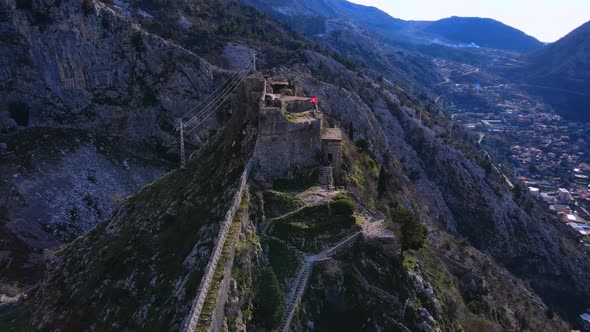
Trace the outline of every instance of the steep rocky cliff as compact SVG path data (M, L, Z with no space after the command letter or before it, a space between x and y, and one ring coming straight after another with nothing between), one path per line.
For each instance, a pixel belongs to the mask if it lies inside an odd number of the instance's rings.
M236 21L248 25L242 13L258 13L250 8L240 11L234 2L182 2L183 7L164 23L188 29L162 40L149 16L170 15L170 10L152 3L119 3L61 1L56 3L3 3L1 27L15 37L2 41L2 92L7 104L4 114L8 157L3 156L3 187L8 189L0 218L31 223L24 203L39 207L40 220L54 215L81 220L78 231L55 233L64 241L88 230L102 218L108 220L49 257L45 280L25 309L32 313L31 326L44 330L177 330L188 315L225 213L228 209L247 160L254 150L258 95L245 89L203 127L208 132L190 138L191 145L202 146L185 170L175 170L122 203L109 218L109 212L120 200L112 200L114 190L123 196L163 173L173 140L169 134L175 118L222 83L226 74L195 55L194 51L233 68L254 49L262 53L262 68L267 75L295 79L307 95L318 96L327 121L347 131L343 147L343 175L339 181L346 193L331 193L318 203L317 193L301 199L307 207L270 182L252 186L253 201L246 209L256 219L240 232L234 268L225 319L238 329L260 329L280 323L280 312L265 313L261 294L269 294L278 305L296 276L302 250L312 256L360 230L356 217L371 210L380 210L389 245L367 236L311 269L309 287L292 325L296 331L340 325L334 317L351 312L349 326L370 330L499 330L503 329L566 330L567 326L553 310L570 316L586 306L590 293L584 279L590 272L590 263L577 244L537 210L520 208L508 187L462 130L452 130L443 110L434 106L417 83L414 92L400 87L405 79L393 83L377 74L374 67L362 68L307 48L308 42L289 36L284 28L259 13L250 17L263 18L276 42L272 47L261 37L245 38ZM400 253L396 244L403 222L398 211L406 211L428 227L427 247ZM283 197L288 203L281 211L294 214L268 230L263 226L266 195ZM343 217L333 213L331 197L339 194L357 198L363 212ZM192 25L198 31L227 32L221 44L210 49L187 37ZM51 198L54 192L38 186L49 183L48 176L59 176L66 192ZM209 27L208 12L218 4L229 12L215 27ZM52 141L37 152L24 145L26 135ZM207 299L208 315L221 325L216 297ZM275 286L267 292L259 283L268 279ZM26 64L17 63L15 54L28 54ZM228 45L233 32L240 43ZM269 264L278 275L265 272ZM160 161L154 167L145 159ZM138 178L127 183L130 173ZM73 207L78 192L82 198Z
M51 257L45 279L33 302L33 328L43 330L87 330L91 329L129 331L146 329L155 330L177 330L188 314L211 253L217 233L235 194L239 179L252 152L256 138L256 102L244 97L240 106L223 132L212 142L184 169L177 170L146 187L116 210L110 218L86 236L77 240Z
M305 35L318 43L322 47L332 51L357 65L361 65L374 71L374 75L381 76L394 83L408 89L424 93L426 88L439 81L441 77L431 60L414 52L409 52L395 44L388 43L386 36L391 36L407 26L407 22L395 19L376 8L363 6L340 0L318 1L286 1L280 4L264 0L242 0L245 4L250 4L287 24L296 31Z
M469 135L456 128L452 137L450 123L436 114L441 111L388 85L350 76L345 80L346 71L337 64L320 56L309 55L315 60L308 62L311 73L322 70L322 78L332 78L331 84L318 85L308 78L303 86L322 97L324 109L339 119L344 129L352 122L354 126L355 138L368 138L376 160L391 164L395 180L394 200L413 209L436 230L431 232L431 241L440 244L437 234L441 231L448 232L460 239L468 239L470 244L495 258L513 273L529 282L550 303L571 314L586 307L590 292L583 280L590 271L590 259L576 240L560 230L554 219L536 209L525 210L515 202L513 194L505 184L501 175L490 169L484 157L470 140ZM338 82L347 81L346 88Z
M590 89L588 88L590 81L588 74L590 70L589 54L590 50L590 21L574 30L564 37L540 50L529 55L525 67L513 74L520 79L526 89L542 97L566 117L574 120L589 121L590 117L588 110L590 103Z
M175 29L185 33L172 36L165 34L178 24L177 20L162 20L163 26L154 26L153 17L162 18L170 12L169 8L155 3L138 3L87 1L2 1L0 5L0 165L0 235L0 282L27 287L39 280L42 251L68 242L85 233L107 218L116 206L144 185L155 180L174 167L178 160L177 141L172 132L177 118L186 113L235 73L210 64L182 46L162 37L177 37L184 45L191 44L204 56L212 52L225 55L216 63L240 68L250 57L251 48L226 45L227 40L236 40L241 32L221 27L226 40L205 48L205 40L191 41L189 37L212 27L205 21L191 29ZM199 131L187 138L189 152L203 145L229 117L225 108L199 126ZM192 1L185 11L193 11L194 15L183 14L194 21L197 14L203 14L192 7L220 15L237 11L242 18L260 14L253 10L243 13L229 4ZM272 22L269 35L285 36L278 23Z
M71 240L91 229L110 214L114 207L140 187L160 177L171 165L170 161L177 158L169 148L174 142L170 134L174 116L180 114L214 87L220 75L214 68L183 48L140 30L130 19L100 2L81 2L5 1L0 4L1 17L0 24L0 128L2 148L0 152L2 187L0 199L4 211L0 227L3 240L0 250L4 253L1 258L2 282L22 281L25 286L35 281L27 270L37 270L43 250Z

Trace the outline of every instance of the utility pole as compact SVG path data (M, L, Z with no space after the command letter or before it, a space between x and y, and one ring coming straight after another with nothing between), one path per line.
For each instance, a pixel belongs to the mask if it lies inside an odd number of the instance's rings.
M451 127L450 131L449 138L452 138L454 126L454 118L456 115L457 114L452 114L451 117Z
M257 72L256 65L256 53L254 52L252 56L253 58L253 73L255 74Z
M405 314L405 313L409 299L410 298L406 299L405 303L402 310L401 316L401 320L403 321Z
M454 126L454 122L451 122L451 127L450 131L449 138L452 138Z
M180 158L181 168L184 169L185 167L186 162L185 157L184 135L184 127L182 119L183 118L179 119L180 137Z

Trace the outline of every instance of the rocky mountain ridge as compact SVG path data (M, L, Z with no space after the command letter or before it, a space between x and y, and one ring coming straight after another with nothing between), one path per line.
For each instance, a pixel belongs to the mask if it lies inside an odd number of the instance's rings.
M240 97L239 108L221 134L208 144L197 159L190 163L185 171L176 171L144 189L115 212L111 219L86 236L71 244L53 258L43 284L30 305L33 315L33 326L42 330L73 327L84 330L92 325L107 329L132 330L149 326L177 329L188 313L188 305L206 263L215 233L222 224L218 221L225 213L227 206L222 204L234 193L233 183L251 152L256 135L255 116L256 94L247 92L251 81L246 81ZM412 274L406 275L395 247L370 237L352 248L358 260L348 261L349 255L337 256L332 263L317 265L310 287L316 290L304 296L304 304L313 306L295 318L294 327L299 331L311 319L319 324L330 324L330 316L320 315L312 308L317 305L339 311L330 302L318 303L316 282L334 286L334 263L342 278L370 278L362 283L382 289L399 309L386 311L389 320L378 319L367 328L421 328L434 331L449 326L473 326L473 315L483 315L475 309L465 309L468 301L481 301L484 312L497 310L494 303L502 300L494 296L482 298L487 290L472 289L472 297L456 295L440 299L432 289L445 289L440 280L433 279L426 283L420 276L433 267L419 261ZM421 190L417 197L412 191L423 185L436 192L438 187L427 179L412 184L400 169L392 180L403 184L389 193L387 198L378 202L379 207L395 220L388 206L392 203L413 205L413 209L429 225L433 249L444 243L446 231L457 237L459 231L453 221L454 214L435 198L422 196L426 191ZM246 310L253 310L253 320L240 314L234 318L229 312L223 317L229 325L234 319L255 330L262 329L266 317L258 309L260 299L250 297L260 277L259 270L264 258L261 263L243 262L231 275L235 283L250 290L234 299ZM541 304L529 308L526 314L521 307L508 304L528 324L559 330L565 329L559 320L542 318L546 309L542 301L527 291L521 301ZM271 227L273 236L289 244L286 250L305 250L333 242L334 230L310 242L293 234L284 239L282 221ZM252 250L261 245L271 261L276 249L266 249L266 240L256 240L258 234L264 237L264 231L242 227L244 245L236 247L236 257L241 257L240 250ZM389 116L380 120L392 125L398 115L421 129L401 126L401 131L425 130L410 113L410 108L397 112L385 106ZM516 319L513 323L506 312L495 318L486 318L478 323L497 328L495 321L501 321L508 326L524 326ZM367 179L368 185L350 183L347 187L365 197L371 194L374 179ZM409 315L398 322L402 299L407 298L406 291L415 305L408 309ZM368 107L360 112L371 121L357 121L359 132L376 119L372 109ZM455 267L450 274L481 273L471 267ZM347 115L338 113L339 106L327 104L327 113L345 119ZM462 307L462 313L452 317L442 304ZM359 286L347 284L347 298L360 291ZM386 155L395 163L407 167L406 161L397 160L398 153ZM413 204L425 207L428 203L442 205L427 212ZM261 215L260 207L252 204L248 215ZM372 303L381 297L367 294L364 301ZM245 281L239 274L245 269L253 270ZM330 86L322 84L317 92L330 93ZM500 267L488 262L495 273L505 274ZM212 310L219 305L211 301L203 310ZM355 164L369 156L365 152L365 157L350 157ZM318 211L316 207L305 211L310 218ZM249 196L257 197L256 186L251 186ZM390 136L381 143L388 147L394 138ZM484 255L473 251L474 260L483 259ZM117 302L122 293L132 300ZM298 260L294 258L280 264L293 264ZM263 226L258 216L251 222ZM355 277L354 269L360 269L361 277ZM467 292L468 286L452 286ZM53 319L57 312L61 312L59 322ZM441 225L442 215L451 218ZM213 166L221 162L228 165L221 168ZM371 143L372 149L380 149L380 145ZM183 267L171 268L180 262L184 262ZM377 143L374 136L368 136L369 141ZM452 158L465 162L459 154ZM302 87L309 88L301 76ZM229 183L219 184L217 179L223 179ZM383 269L399 276L395 278ZM520 299L524 294L519 293L515 296ZM378 304L375 310L384 310ZM121 266L114 270L106 267ZM173 284L175 291L168 291Z
M364 296L360 290L371 285L393 295L397 302L386 296L391 303L411 300L407 318L395 307L380 322L366 329L385 327L406 331L392 321L417 329L503 329L567 330L559 315L548 315L549 308L567 316L585 306L590 290L584 285L590 264L577 244L537 211L525 211L466 134L451 125L443 111L432 104L425 91L417 95L400 84L411 80L410 74L398 84L377 76L372 68L345 67L342 62L299 43L301 50L262 48L260 42L235 37L240 46L225 45L228 56L256 49L264 60L260 67L267 75L296 80L306 95L319 96L323 112L338 126L347 130L344 185L366 205L381 211L394 231L402 225L399 209L407 210L430 229L427 248L400 254L395 250L360 243L353 253L320 267L312 276L309 297L303 300L304 310L293 325L302 331L309 322L331 322L330 316L322 316L322 307L345 313L357 303L370 303L377 312L385 311L381 296ZM256 132L252 99L260 96L243 92L206 125L209 134L191 138L194 145L207 141L185 172L177 170L128 199L112 216L88 235L73 242L52 258L43 284L26 307L33 315L33 325L44 330L74 327L83 330L96 326L106 329L132 330L148 326L161 329L177 329L186 316L222 218L253 144ZM164 134L173 124L174 115L182 115L182 107L167 109L162 105L195 101L216 88L225 74L186 48L141 29L133 19L104 3L92 2L90 8L74 1L62 1L63 8L52 7L50 17L59 17L62 21L42 27L24 22L18 24L29 27L39 52L65 35L72 49L64 54L65 62L47 62L48 72L76 74L52 76L55 94L72 103L76 94L84 96L94 74L84 73L88 65L77 61L101 61L104 33L103 14L120 35L110 47L125 52L130 67L144 68L125 77L133 97L128 107L99 100L93 110L108 110L94 122L119 134L141 141L151 134L162 140L167 151L173 138ZM227 323L235 322L239 329L263 327L266 321L256 309L257 281L273 249L263 249L253 222L240 233L241 244L237 246L235 288L239 296L230 300L238 309L227 315ZM73 124L86 128L80 114L64 109L60 123L58 104L50 104L44 118L60 127ZM151 155L145 150L159 145L129 145L122 155ZM152 82L159 88L155 99L141 89L141 82ZM389 175L384 193L378 194L380 168ZM24 83L17 79L16 88L7 90L12 99L22 94ZM576 302L570 309L553 292L560 292ZM350 308L337 307L333 299L350 298ZM297 54L282 65L276 54ZM251 203L248 215L258 214L264 208ZM88 44L90 60L77 59ZM319 296L327 284L335 297ZM108 88L108 94L118 93L125 84ZM33 14L20 12L15 17L30 20ZM120 116L126 119L120 127L114 126ZM310 243L323 246L322 237ZM355 323L366 321L367 316L360 315ZM127 165L134 171L138 168L128 160ZM541 297L525 285L528 281ZM399 54L401 64L410 60ZM216 60L232 62L229 56Z
M0 216L2 284L15 284L26 288L38 281L44 249L56 247L89 231L106 218L128 196L174 167L178 160L176 139L172 133L176 120L235 73L212 65L185 48L156 34L148 33L130 12L128 4L105 2L59 2L7 1L0 4L0 131L1 195L2 212ZM201 125L199 132L188 140L187 148L192 151L202 145L228 117L224 110ZM227 55L229 61L241 68L244 60Z
M413 44L438 44L457 48L477 46L521 53L529 52L543 47L543 43L521 31L494 20L486 18L468 17L452 17L434 21L407 21L395 18L377 8L353 3L345 0L297 1L283 1L279 3L263 0L241 0L247 4L252 5L286 23L296 30L310 36L326 33L329 29L327 24L332 20L343 20L360 28L369 30L375 33L387 43L399 48L414 50Z
M525 67L513 74L520 82L524 83L523 88L537 95L543 96L553 107L569 119L586 121L590 120L590 115L587 110L590 104L590 92L588 88L590 81L588 74L590 70L590 64L588 60L590 52L590 22L587 22L556 42L540 50L529 55Z
M105 330L115 329L128 331L148 328L156 330L179 330L189 311L213 248L214 240L231 201L256 139L255 101L244 95L241 113L233 116L224 133L220 135L187 166L188 170L178 169L143 189L113 213L110 220L102 224L86 236L75 241L50 259L50 264L44 282L33 301L33 328L41 330L70 329L87 330L93 327Z
M463 45L469 45L473 44L474 47L482 47L524 53L534 51L542 48L544 44L533 37L527 35L523 32L492 19L486 18L456 17L452 17L432 22L426 23L422 31L441 36L447 40Z

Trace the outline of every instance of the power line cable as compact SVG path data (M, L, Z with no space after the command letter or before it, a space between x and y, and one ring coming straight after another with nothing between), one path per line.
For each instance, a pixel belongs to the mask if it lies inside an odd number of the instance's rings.
M237 87L241 82L246 75L247 77L248 70L251 68L247 68L228 86L224 90L221 95L217 96L215 99L210 102L200 111L194 116L185 123L185 127L191 125L201 116L207 112L210 108L215 106L220 100L225 98L228 93L233 93Z
M246 72L251 68L253 64L253 60L246 62L246 64L237 71L235 76L228 78L225 82L220 85L211 93L202 100L196 105L190 109L190 110L180 117L180 119L183 119L197 108L206 102L223 88L221 95L223 95L225 91L237 81L238 81L244 77L241 77L245 71ZM179 128L175 124L175 128L171 132L172 135L177 132ZM215 100L219 99L219 96L215 97L213 101L209 102L207 106L211 105ZM196 116L200 115L204 112L199 111ZM187 123L195 118L193 117L188 121L184 123Z
M225 102L233 93L237 88L239 85L239 84L230 92L232 93L227 94L227 96L219 103L218 103L216 107L212 109L211 110L208 115L207 115L200 121L195 125L194 124L193 128L187 131L187 134L189 134L197 128L198 128L198 126L208 119L211 115L213 115L218 108L222 106Z
M184 118L193 111L204 103L211 97L215 95L220 90L230 81L233 81L235 77L234 78L230 77L227 79L211 93L196 105L194 106L188 111L183 115L182 114L181 118ZM251 66L251 61L249 61L243 66L238 70L234 71L237 72L236 77L245 69L250 66Z

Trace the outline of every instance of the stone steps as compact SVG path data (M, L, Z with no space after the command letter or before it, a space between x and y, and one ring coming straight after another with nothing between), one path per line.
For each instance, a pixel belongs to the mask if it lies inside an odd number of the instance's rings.
M327 189L331 189L333 186L333 170L331 166L321 167L320 184L323 186L327 187Z
M296 286L286 306L285 314L282 322L278 331L285 332L289 331L290 324L293 318L295 310L298 304L301 299L307 285L309 278L313 262L305 262L299 274L295 284Z

